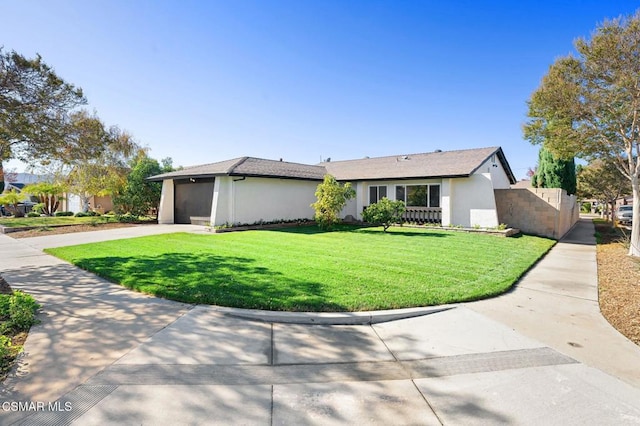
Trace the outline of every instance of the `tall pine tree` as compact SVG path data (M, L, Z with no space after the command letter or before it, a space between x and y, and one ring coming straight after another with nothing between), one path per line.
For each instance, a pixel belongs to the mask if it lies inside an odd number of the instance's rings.
M565 190L569 194L575 194L577 185L576 177L575 162L573 158L569 159L565 159L559 158L543 147L539 150L539 157L538 166L536 171L532 178L532 186L540 188L560 188Z

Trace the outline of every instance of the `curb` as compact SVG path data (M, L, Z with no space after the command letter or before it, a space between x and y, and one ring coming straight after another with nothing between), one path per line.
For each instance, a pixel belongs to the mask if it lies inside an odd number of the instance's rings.
M367 325L427 315L453 309L460 305L444 305L427 307L407 308L390 310L352 312L291 312L245 309L206 305L196 305L200 308L210 309L224 314L228 316L269 323L299 324L308 325Z

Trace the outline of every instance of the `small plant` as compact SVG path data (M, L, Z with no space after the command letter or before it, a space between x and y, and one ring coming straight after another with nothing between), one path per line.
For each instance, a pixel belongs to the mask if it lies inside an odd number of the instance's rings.
M509 227L507 226L509 225L502 223L498 225L497 229L500 230L505 230Z
M40 217L40 214L36 212L32 211L29 212L25 215L30 218L36 217Z
M356 193L349 183L341 184L331 175L328 174L324 176L324 182L318 185L315 194L318 200L310 205L315 211L315 220L322 229L330 229L340 222L339 214L349 200L355 197Z
M474 224L473 227L473 229L478 230L482 229L480 228L482 227L478 224Z
M74 213L70 211L57 211L59 212L55 212L54 215L56 217L65 217L74 216Z
M369 205L363 213L362 216L364 221L366 222L383 226L384 233L394 223L398 223L402 221L402 216L405 210L404 202L400 201L392 201L384 197L379 202Z
M0 335L0 360L7 358L13 355L14 351L15 351L10 338L6 336L2 335Z
M16 332L25 331L38 322L35 316L37 310L40 306L31 295L19 291L15 291L10 295L0 295L0 318L2 321L0 327L0 332L4 334L11 331Z
M116 215L115 217L117 222L124 223L135 223L139 221L139 220L138 216L133 215L130 213L125 214Z
M39 215L44 214L45 207L46 207L44 203L37 203L32 207L32 211L38 213Z
M87 212L83 212L82 211L75 213L74 216L77 217L87 217L89 216Z

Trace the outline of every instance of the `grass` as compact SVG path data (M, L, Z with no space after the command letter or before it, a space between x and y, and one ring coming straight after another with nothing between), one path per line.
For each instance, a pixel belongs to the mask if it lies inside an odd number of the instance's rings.
M345 228L332 232L321 232L315 227L265 231L251 231L210 235L179 233L51 249L46 251L112 281L142 292L183 302L275 310L308 311L359 311L433 305L481 299L505 292L555 243L551 240L527 236L512 238L420 229L392 228L385 234L381 228Z
M7 294L0 294L0 382L2 382L11 369L16 358L22 350L22 343L26 338L26 334L32 325L39 323L35 315L37 310L40 306L36 303L32 296L19 291L14 291Z
M108 216L90 217L81 217L67 216L57 217L37 217L31 218L27 217L19 218L0 218L0 225L13 228L22 227L37 227L42 226L46 227L50 226L71 225L85 224L98 223L104 223L108 221L116 221L113 217Z

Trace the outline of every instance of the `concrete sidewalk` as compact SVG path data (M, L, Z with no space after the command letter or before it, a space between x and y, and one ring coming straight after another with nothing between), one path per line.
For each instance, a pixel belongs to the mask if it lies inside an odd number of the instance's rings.
M592 294L595 250L589 243L590 223L582 221L565 242L559 244L507 295L491 300L442 309L425 310L428 315L368 325L309 325L310 319L317 322L336 321L334 317L306 315L299 318L304 324L279 323L280 316L273 314L263 321L238 317L255 312L187 305L132 293L38 251L57 241L16 241L0 234L0 272L12 286L30 292L44 305L41 324L32 328L19 369L5 382L0 407L0 424L361 424L640 424L640 386L636 381L636 366L640 364L640 350L603 323ZM618 361L607 362L595 339L613 347L608 356ZM12 410L20 402L34 402L35 411ZM367 314L363 322L375 322L376 314Z

